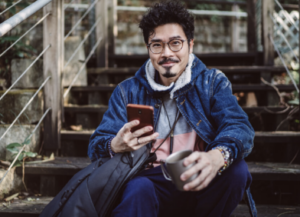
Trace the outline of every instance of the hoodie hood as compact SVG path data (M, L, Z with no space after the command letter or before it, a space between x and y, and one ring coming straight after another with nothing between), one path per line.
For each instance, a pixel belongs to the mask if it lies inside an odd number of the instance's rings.
M185 89L188 86L190 86L194 83L192 82L202 71L207 69L205 65L193 54L189 54L189 61L187 66L183 73L178 78L175 83L173 82L168 86L161 85L155 81L155 74L157 73L150 59L148 59L140 69L136 72L135 76L143 86L145 86L149 94L150 94L156 97L169 93L172 100L177 92L183 88Z

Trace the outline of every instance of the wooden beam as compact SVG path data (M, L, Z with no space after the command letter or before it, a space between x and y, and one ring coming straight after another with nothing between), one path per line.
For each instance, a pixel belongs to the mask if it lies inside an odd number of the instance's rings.
M51 112L46 117L44 121L44 149L49 151L58 150L60 147L60 138L62 107L62 95L61 76L61 72L64 60L63 49L64 20L63 1L59 0L53 0L50 4L44 7L44 14L51 12L51 15L46 18L44 22L44 26L43 37L44 38L43 45L45 49L50 43L51 47L44 55L43 64L44 72L43 70L44 79L51 75L51 78L44 88L44 103L45 109L52 108Z
M108 1L108 35L107 33L108 40L108 55L114 55L115 53L115 39L117 36L117 8L116 10L117 4L117 0L112 0ZM113 67L114 65L113 61L111 62L108 63L108 65Z
M107 29L108 25L108 14L107 10L108 0L100 0L96 5L96 20L100 17L101 17L101 21L99 25L96 28L96 40L97 40L102 37L102 40L99 45L96 51L96 55L97 67L108 67L108 33Z
M234 52L238 52L239 50L239 38L240 34L239 19L238 17L232 17L231 20L231 51ZM232 11L234 12L238 12L239 10L239 6L237 4L233 4L235 5L232 5Z
M256 52L257 50L256 30L256 16L255 9L256 1L258 0L247 0L247 15L248 13L247 20L247 44L248 52L253 51L251 52Z
M274 48L272 43L270 39L270 37L273 37L273 31L274 25L270 17L271 14L272 16L274 9L274 0L263 0L262 3L262 17L263 35L263 39L264 59L264 65L269 65L267 66L274 65Z

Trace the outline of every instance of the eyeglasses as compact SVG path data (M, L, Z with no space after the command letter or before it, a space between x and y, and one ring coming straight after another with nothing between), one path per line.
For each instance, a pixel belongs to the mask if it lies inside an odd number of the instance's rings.
M187 41L186 40L178 39L174 39L168 42L152 42L147 45L147 46L151 51L152 53L157 54L161 53L163 50L165 46L165 44L168 44L169 49L173 51L173 52L177 52L181 50L183 46L183 42Z

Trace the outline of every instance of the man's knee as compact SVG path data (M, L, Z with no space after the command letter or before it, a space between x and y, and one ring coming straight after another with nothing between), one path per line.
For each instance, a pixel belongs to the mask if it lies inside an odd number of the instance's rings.
M226 176L226 183L230 189L239 189L243 190L247 189L250 185L252 180L252 178L248 170L248 167L245 161L244 160L240 160L238 161L233 163L221 176L224 175Z
M154 184L148 178L144 177L137 177L129 181L126 185L125 192L130 192L130 194L137 195L144 195L156 193L155 192Z

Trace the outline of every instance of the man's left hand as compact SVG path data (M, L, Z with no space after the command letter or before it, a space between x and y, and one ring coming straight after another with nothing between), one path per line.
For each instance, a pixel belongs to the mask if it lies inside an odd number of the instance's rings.
M184 166L187 166L194 162L196 162L196 164L182 174L180 178L184 181L188 179L195 174L199 174L197 178L185 185L184 186L184 190L187 191L199 191L207 187L216 175L218 171L224 164L224 159L220 151L218 150L212 150L208 152L194 152L189 156L186 158L184 162L183 161Z

